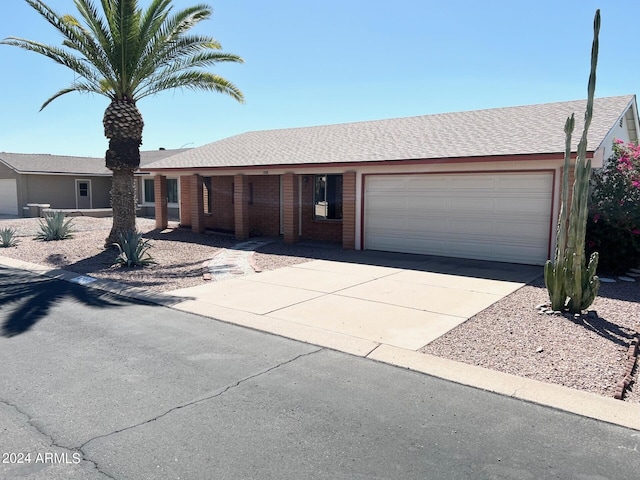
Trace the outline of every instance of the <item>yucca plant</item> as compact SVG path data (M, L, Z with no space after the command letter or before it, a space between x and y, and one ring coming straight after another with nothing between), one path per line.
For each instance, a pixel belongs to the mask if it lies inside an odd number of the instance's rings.
M12 247L17 245L17 239L15 238L16 230L11 228L2 228L0 231L0 247L5 248Z
M585 257L585 242L591 167L591 159L586 158L587 146L587 134L592 118L596 79L596 72L598 52L598 38L600 26L600 11L597 9L594 20L594 36L591 55L591 69L588 84L588 95L583 132L578 146L574 170L574 180L570 212L568 204L568 171L570 167L571 137L575 122L573 113L567 120L565 126L566 141L562 191L562 200L556 239L556 249L554 261L548 260L545 265L544 272L545 281L551 302L551 308L555 311L568 311L572 313L579 313L593 303L600 287L600 282L596 272L598 261L598 252L593 252L587 265Z
M56 211L52 212L44 213L44 221L40 220L40 227L41 231L37 234L36 239L47 241L54 241L67 239L73 237L73 224L71 219L65 220L65 212Z
M141 267L156 263L147 251L151 248L150 240L142 240L142 234L133 230L128 232L119 234L118 241L114 245L118 248L119 253L112 265L127 266L125 267L140 266Z

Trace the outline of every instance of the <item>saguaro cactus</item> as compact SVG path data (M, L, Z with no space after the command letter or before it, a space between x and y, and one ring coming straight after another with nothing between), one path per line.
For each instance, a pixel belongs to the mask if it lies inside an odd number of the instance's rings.
M545 280L553 310L578 313L587 308L593 303L600 286L599 278L595 274L598 261L598 253L591 254L588 265L585 264L585 239L588 208L589 183L591 172L591 159L586 159L587 135L593 112L593 102L595 90L598 49L598 38L600 26L600 11L597 9L594 20L594 36L591 55L591 69L588 84L588 97L582 136L578 145L574 173L574 180L570 212L567 221L568 203L568 174L570 166L571 139L575 124L574 114L570 115L565 124L565 149L561 206L556 239L556 248L554 262L547 260L544 270Z

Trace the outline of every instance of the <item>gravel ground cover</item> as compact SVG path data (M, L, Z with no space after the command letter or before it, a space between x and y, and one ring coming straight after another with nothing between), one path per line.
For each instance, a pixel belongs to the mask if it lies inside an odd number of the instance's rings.
M539 314L536 306L549 300L541 277L493 305L422 349L423 352L500 371L612 397L617 383L623 378L629 341L635 333L640 331L640 282L603 284L599 296L591 308L597 312L597 318L573 318L569 316ZM39 230L39 219L0 219L0 228L16 228L19 236L19 246L0 250L0 255L86 274L160 292L202 284L203 262L211 259L219 249L229 247L236 243L231 237L222 235L194 234L172 222L165 232L156 232L154 220L138 218L137 227L152 244L150 252L157 264L144 268L124 269L112 266L117 250L105 250L102 246L111 226L111 218L76 217L74 223L76 232L73 239L56 242L44 242L32 239ZM316 259L353 261L358 252L346 252L336 246L299 244L291 245L275 242L259 248L254 255L254 263L262 270L271 270ZM636 366L632 387L625 395L625 401L640 403L640 390L637 386L638 370Z

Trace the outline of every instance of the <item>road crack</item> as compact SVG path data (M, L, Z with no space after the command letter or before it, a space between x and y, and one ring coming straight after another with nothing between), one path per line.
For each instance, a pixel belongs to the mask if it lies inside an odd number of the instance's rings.
M86 457L81 448L69 447L58 443L51 435L47 433L33 421L33 417L14 403L4 399L0 398L0 403L14 409L19 414L26 419L26 423L37 432L40 436L44 437L45 441L52 447L64 450L73 454L78 452L82 454L82 460L87 462L92 465L95 469L97 471L104 476L113 480L118 480L107 473L101 470L96 462Z
M304 357L309 356L324 350L324 348L319 348L310 352L300 354L292 358L255 374L250 375L224 387L219 391L211 395L172 407L167 411L152 418L130 426L105 434L96 436L86 441L77 448L84 454L83 449L90 443L95 440L108 437L114 435L154 422L178 410L205 402L219 397L231 390L236 388L246 382L267 374L277 369L294 362Z

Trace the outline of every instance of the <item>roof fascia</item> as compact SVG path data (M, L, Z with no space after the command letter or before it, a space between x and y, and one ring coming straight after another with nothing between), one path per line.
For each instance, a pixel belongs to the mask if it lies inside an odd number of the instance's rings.
M508 155L469 157L458 157L414 159L407 159L353 162L336 162L293 164L252 165L238 166L205 166L189 167L141 168L141 171L161 175L165 173L225 170L239 171L254 170L265 171L279 169L295 169L304 170L334 167L358 167L388 165L405 165L455 163L509 162L514 161L549 160L564 159L564 152L551 153ZM587 158L593 158L594 151L587 151ZM575 158L575 152L572 152L572 158Z

